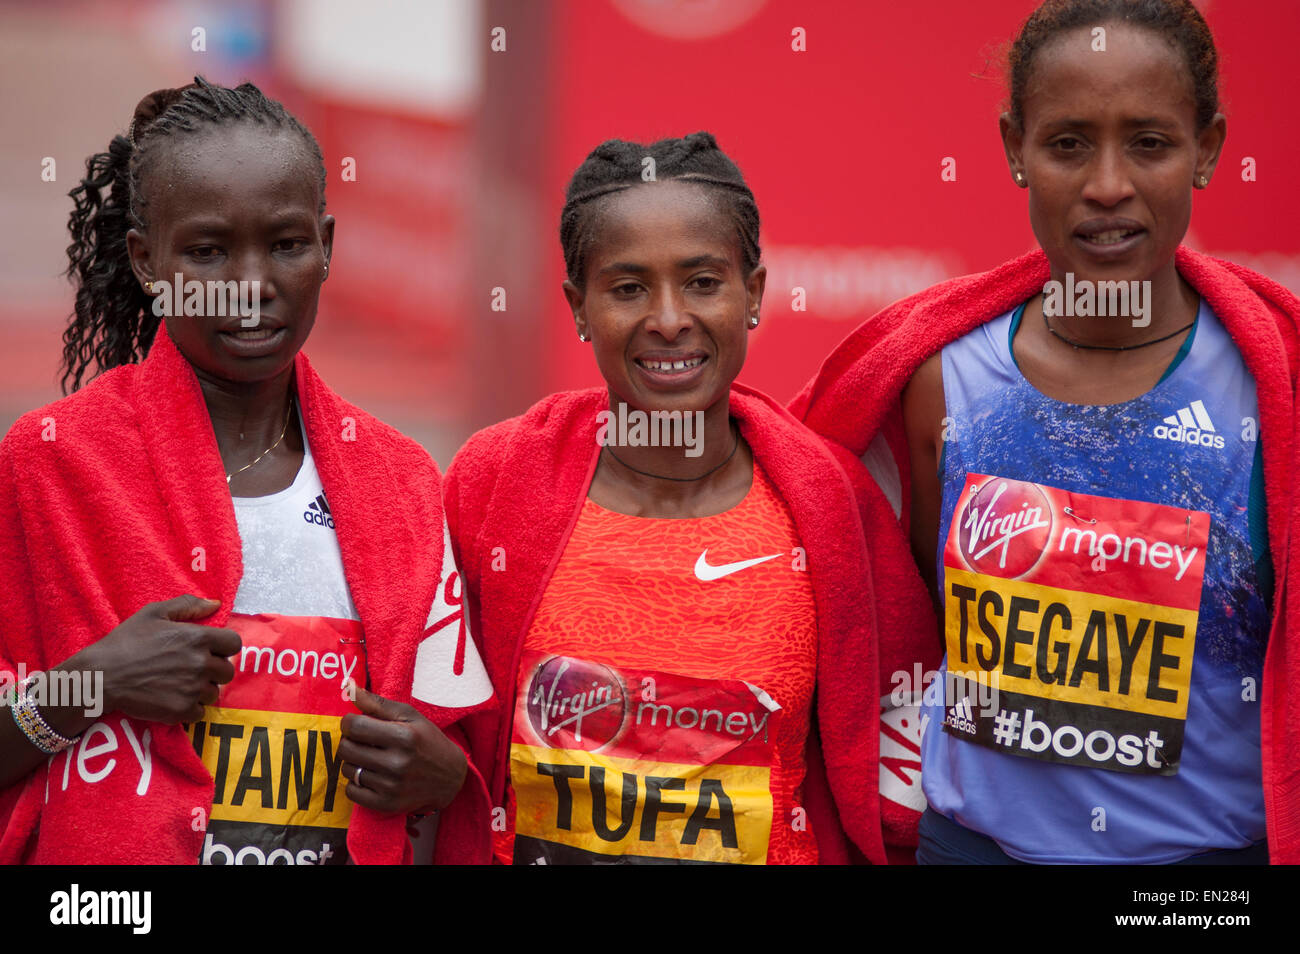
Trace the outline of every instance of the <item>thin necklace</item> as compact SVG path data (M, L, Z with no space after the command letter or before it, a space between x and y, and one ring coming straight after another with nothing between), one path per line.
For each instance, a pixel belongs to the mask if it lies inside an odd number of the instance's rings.
M631 466L616 455L608 444L604 446L603 450L608 451L611 456L624 467L639 474L659 479L681 482L692 482L700 480L719 470L730 461L738 449L740 437L738 430L736 430L735 443L731 452L722 462L699 476L688 478L680 478L650 473Z
M1117 351L1124 351L1138 349L1164 341L1183 333L1195 325L1195 321L1167 335L1135 345L1117 346L1094 345L1074 341L1061 334L1051 327L1045 312L1043 318L1047 330L1056 337L1076 349Z
M293 410L294 404L293 396L290 394L289 406L281 433L274 443L260 454L254 460L232 473L226 475L228 486L233 477L239 474L253 466L269 453L276 448L283 439L287 431L287 427Z

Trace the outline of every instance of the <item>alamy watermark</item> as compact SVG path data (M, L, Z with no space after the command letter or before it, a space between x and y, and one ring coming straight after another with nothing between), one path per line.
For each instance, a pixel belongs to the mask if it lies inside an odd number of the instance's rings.
M919 703L936 682L942 679L942 704L945 710L951 709L967 700L977 705L981 715L991 717L1000 710L998 686L982 680L990 678L988 673L978 671L930 670L922 671L921 663L915 663L912 670L897 670L891 676L893 687L889 697L891 705L895 708Z
M183 273L175 273L173 282L162 280L152 282L152 291L156 293L152 306L153 314L158 317L215 317L240 316L242 328L256 328L260 322L260 281L184 281Z
M1151 323L1151 281L1104 281L1076 280L1072 272L1066 272L1064 283L1054 280L1048 281L1044 286L1043 312L1046 317L1127 317L1132 319L1132 327L1145 328Z
M148 934L151 930L151 890L83 890L78 883L72 883L68 891L54 891L50 897L51 908L49 918L51 924L72 926L85 925L114 925L129 926L134 934Z
M596 441L602 446L625 447L683 447L685 457L699 457L703 451L704 411L667 411L657 410L648 412L637 409L629 409L626 404L619 402L617 411L603 410L596 414L598 426Z
M17 673L0 668L0 706L7 706L15 702L17 687L26 682L23 697L38 708L82 708L85 717L96 718L103 713L103 691L104 675L102 671L41 671L29 672L25 663L19 663Z

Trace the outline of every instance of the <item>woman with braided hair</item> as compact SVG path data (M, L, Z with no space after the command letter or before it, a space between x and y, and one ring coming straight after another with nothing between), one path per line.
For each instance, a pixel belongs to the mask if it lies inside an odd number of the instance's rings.
M476 763L493 765L489 791L500 820L496 857L503 863L811 863L849 858L840 823L862 856L884 862L875 791L877 725L874 674L870 578L846 468L863 468L846 454L838 457L767 396L735 383L759 317L766 274L760 260L758 209L740 172L707 132L645 145L611 140L594 149L571 179L559 229L568 278L563 284L580 343L590 344L605 387L551 395L520 416L472 436L448 470L445 497L453 543L466 574L466 600L502 710L473 715L467 724Z
M19 684L3 686L14 717L0 721L0 859L6 862L284 864L410 861L407 820L440 811L436 859L479 862L488 856L487 796L451 725L492 698L457 602L458 577L446 538L437 466L419 446L332 393L303 355L334 246L335 221L325 210L325 170L316 139L281 106L247 83L230 90L199 79L187 87L157 91L140 102L128 131L87 162L87 176L72 194L70 273L77 286L75 315L65 335L65 382L75 393L19 419L0 446L0 572L7 602L0 620L0 672L19 672Z
M814 430L877 465L861 506L872 550L890 570L880 611L894 637L883 672L945 657L916 714L926 809L917 826L921 863L1253 864L1300 861L1300 670L1295 631L1300 614L1295 396L1300 370L1300 300L1267 277L1183 247L1196 192L1210 187L1225 139L1214 38L1189 0L1048 0L1030 15L1010 50L1009 105L999 124L1011 179L1027 192L1029 220L1041 249L982 274L958 278L896 303L868 320L833 353L793 407Z

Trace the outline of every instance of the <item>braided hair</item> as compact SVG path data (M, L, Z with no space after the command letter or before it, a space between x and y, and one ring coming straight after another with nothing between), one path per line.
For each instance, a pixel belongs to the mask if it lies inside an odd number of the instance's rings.
M66 273L76 286L75 311L64 334L62 389L66 392L80 388L92 364L97 365L97 373L142 359L156 335L160 319L152 313L152 299L140 286L131 268L126 238L129 229L146 230L148 223L148 190L143 187L167 139L196 134L219 125L239 122L254 123L298 134L318 169L319 212L324 212L326 175L321 151L313 135L277 101L268 98L250 82L231 89L211 84L197 76L193 84L179 89L165 89L149 94L137 105L128 135L115 135L106 151L88 157L85 176L69 194L75 204L67 224L73 240L67 249L69 263Z
M568 279L579 288L584 288L586 255L591 243L601 199L643 184L644 159L654 159L655 181L672 180L698 183L708 188L737 229L742 259L746 274L758 266L761 254L759 243L759 215L756 202L738 167L720 148L709 132L699 132L680 138L664 139L649 145L610 139L594 149L576 170L568 186L560 223L560 237Z
M1160 34L1180 52L1186 62L1193 87L1198 133L1210 126L1219 110L1218 79L1218 59L1213 37L1203 17L1190 0L1046 0L1028 18L1012 45L1008 58L1011 121L1018 130L1023 130L1023 102L1034 56L1051 39L1064 31L1111 22L1119 22L1150 29Z

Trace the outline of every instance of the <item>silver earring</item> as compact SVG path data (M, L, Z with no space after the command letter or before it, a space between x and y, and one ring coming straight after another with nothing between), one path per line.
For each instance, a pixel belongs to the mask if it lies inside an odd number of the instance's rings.
M755 314L750 316L749 323L751 327L757 327L759 324L759 314Z
M579 332L579 338L580 342L584 342L585 343L588 339L585 333Z
M1025 181L1024 175L1020 172L1015 172L1015 179L1018 185L1023 185Z
M329 269L329 264L327 261L324 266L324 271L323 278L327 278Z

